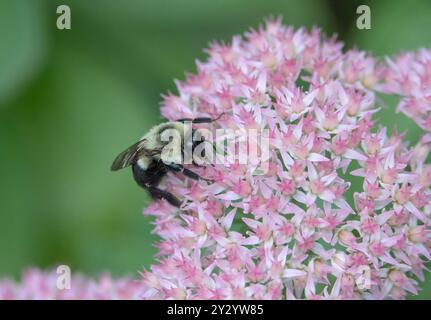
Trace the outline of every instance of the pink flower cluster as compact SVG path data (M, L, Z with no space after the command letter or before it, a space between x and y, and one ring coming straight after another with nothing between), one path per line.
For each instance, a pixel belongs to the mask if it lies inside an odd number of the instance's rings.
M403 96L399 108L425 129L431 130L431 52L427 50L405 54L393 60L379 62L367 53L356 50L342 51L342 44L314 29L310 32L283 26L280 20L270 20L261 28L233 38L231 44L215 43L209 46L207 62L197 62L197 74L188 75L184 82L177 81L178 95L169 94L163 99L162 114L170 120L186 117L210 116L214 118L225 113L217 122L217 127L243 130L250 128L270 130L270 157L266 174L256 174L254 167L236 163L205 168L203 174L215 182L195 181L175 175L169 176L165 188L186 200L182 209L175 208L163 201L154 202L145 212L155 217L155 233L163 239L157 244L159 263L144 273L144 298L153 299L363 299L403 298L407 295L418 293L418 281L424 281L425 262L431 259L430 221L431 203L431 166L424 163L431 146L431 139L426 135L417 146L410 149L400 133L388 134L387 129L375 124L372 117L379 109L377 91ZM351 190L351 178L362 181L362 188Z
M114 279L108 274L101 275L98 280L88 278L81 275L72 276L70 284L70 288L58 286L59 275L54 272L45 272L34 269L30 269L23 273L20 283L10 280L0 280L0 300L28 300L32 299L43 300L85 300L129 300L139 298L139 293L141 289L139 281L128 279Z
M393 94L400 95L402 98L398 106L398 109L414 120L422 129L431 132L431 50L422 49L415 53L410 52L402 54L394 59L387 59L388 68L384 78L384 82L383 91L389 94Z
M265 160L268 169L265 174L258 173L255 166L234 163L200 168L201 174L213 181L196 181L170 173L162 186L184 200L182 208L173 207L163 200L156 201L144 211L155 218L155 233L162 239L157 245L159 262L143 273L139 284L128 280L113 280L108 276L95 281L79 277L72 278L72 291L54 289L57 275L31 271L25 274L21 284L0 282L0 298L73 298L130 298L161 299L399 299L418 293L420 281L424 280L425 263L431 260L431 166L425 163L431 147L431 135L426 134L417 145L410 147L401 134L393 133L375 123L372 116L380 109L377 93L401 96L398 108L427 131L431 131L431 51L425 49L380 62L367 53L356 50L342 51L342 44L333 38L326 38L317 28L310 31L283 26L280 20L268 20L264 27L233 38L231 44L215 43L209 46L207 62L197 62L197 73L177 82L178 95L170 94L163 98L162 113L168 119L223 116L216 122L217 127L245 131L249 128L269 130L269 161ZM353 191L352 180L361 182L362 187Z

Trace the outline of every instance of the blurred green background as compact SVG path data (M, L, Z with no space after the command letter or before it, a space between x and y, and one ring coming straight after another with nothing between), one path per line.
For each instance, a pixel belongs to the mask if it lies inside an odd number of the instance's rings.
M35 265L46 268L62 262L70 265L72 269L94 274L108 269L116 275L132 273L153 263L155 236L151 235L151 219L141 216L142 208L150 202L145 193L133 183L129 169L112 174L109 169L112 160L119 152L161 119L159 113L160 94L174 89L173 79L183 77L185 71L194 71L195 58L204 58L202 50L212 39L230 41L232 35L244 32L250 27L257 27L264 17L282 15L285 23L300 26L318 25L329 34L335 33L350 46L355 45L381 55L431 45L431 0L371 1L313 0L284 1L272 0L128 0L56 1L0 0L0 277L11 276L17 277L26 266ZM421 133L404 117L384 110L380 114L381 122L392 128L411 129L408 138L414 143ZM356 30L355 23L357 5L367 3L372 11L372 30ZM56 7L61 4L69 4L72 14L72 30L56 29ZM428 283L419 298L431 298L431 276Z

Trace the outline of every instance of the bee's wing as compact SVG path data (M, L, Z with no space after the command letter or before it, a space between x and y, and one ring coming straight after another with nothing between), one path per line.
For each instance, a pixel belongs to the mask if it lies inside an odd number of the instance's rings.
M143 148L143 144L144 140L142 140L137 142L119 154L114 161L111 166L111 171L116 171L126 167L132 164L132 162L136 160L140 153L144 150Z

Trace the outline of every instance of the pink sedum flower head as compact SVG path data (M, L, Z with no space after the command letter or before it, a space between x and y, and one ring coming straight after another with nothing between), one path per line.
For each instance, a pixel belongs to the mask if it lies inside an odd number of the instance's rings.
M402 54L394 59L387 59L387 68L384 80L383 91L387 93L399 95L402 97L398 106L398 110L401 111L416 122L421 128L428 132L431 132L431 50L422 49L417 52L410 52Z
M214 43L206 50L209 59L197 62L197 74L187 76L186 81L177 81L178 95L169 94L163 98L162 113L168 119L223 116L216 122L218 128L270 130L268 169L264 174L256 174L255 167L236 163L206 167L202 170L213 182L192 180L173 175L168 176L165 188L185 199L180 209L171 206L161 199L145 209L145 214L155 216L155 233L163 239L158 243L160 263L143 273L144 299L368 299L401 298L419 293L419 282L424 280L425 263L430 260L430 205L431 167L425 163L431 141L426 135L417 146L410 149L400 133L388 134L387 130L374 122L373 116L379 109L376 92L402 95L399 109L410 116L425 130L431 131L431 53L426 49L381 63L365 52L354 50L343 52L341 43L332 38L326 38L317 28L310 31L283 26L278 19L267 21L264 27L247 32L244 37L234 35L231 44ZM353 176L362 181L362 190L352 193L350 180Z
M59 275L54 271L46 272L35 269L29 269L23 273L22 277L19 283L11 280L0 280L0 300L125 300L138 299L141 288L140 281L138 281L126 278L114 279L108 274L103 274L97 279L93 279L79 275L73 275L68 286L59 285Z

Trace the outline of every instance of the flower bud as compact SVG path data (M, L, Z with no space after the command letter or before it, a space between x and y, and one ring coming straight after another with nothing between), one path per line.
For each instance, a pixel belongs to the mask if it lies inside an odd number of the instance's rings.
M341 242L342 243L347 246L352 246L356 244L356 238L353 234L353 233L345 229L344 229L339 232L338 236Z
M389 273L389 279L393 282L395 286L400 287L402 288L404 285L408 280L407 276L402 271L396 270L391 270Z
M408 239L413 242L417 243L421 243L426 242L429 238L430 230L427 229L425 225L419 225L421 226L416 226L410 229L408 235Z

